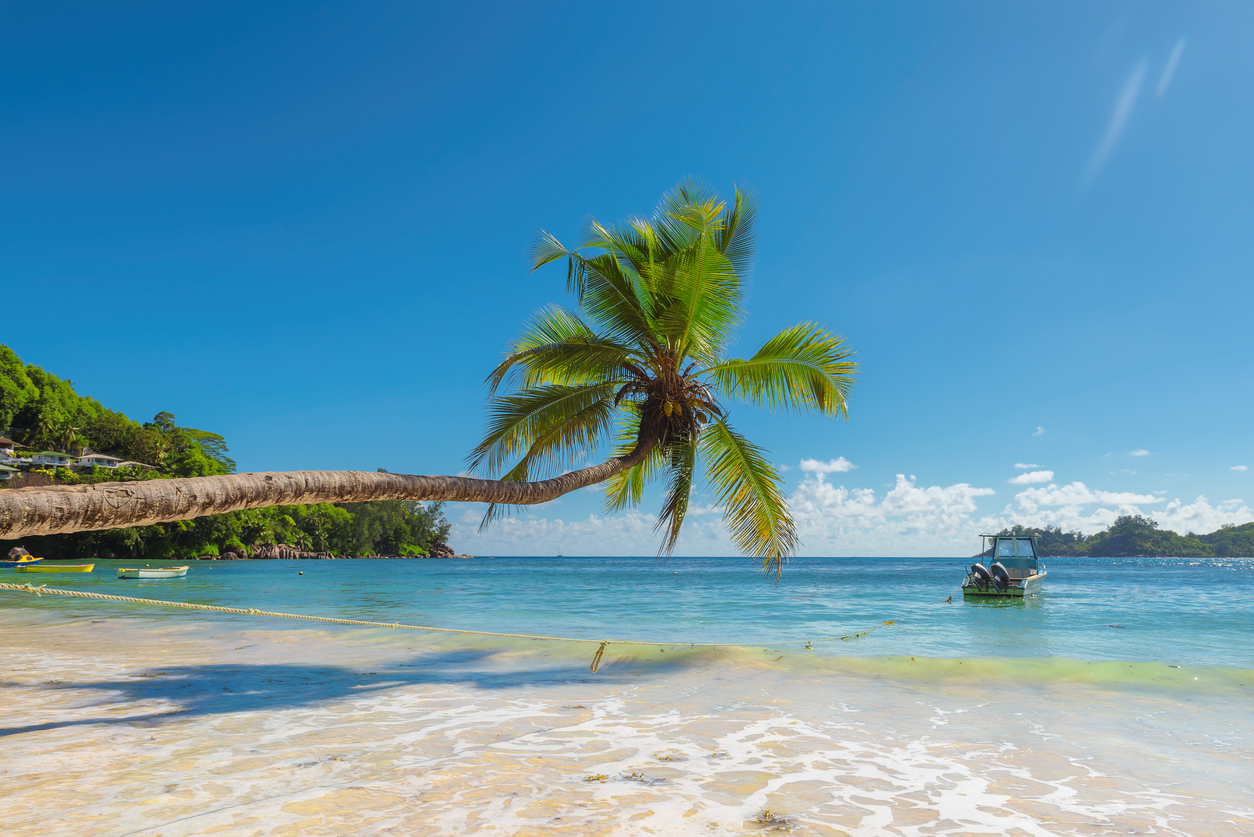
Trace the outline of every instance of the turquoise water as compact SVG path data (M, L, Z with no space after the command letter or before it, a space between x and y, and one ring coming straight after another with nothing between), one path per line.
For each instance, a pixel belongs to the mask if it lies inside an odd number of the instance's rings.
M1042 595L1023 601L967 602L956 592L968 561L957 559L799 559L788 565L781 579L765 578L742 559L563 558L382 560L195 562L185 579L140 581L116 579L117 562L99 561L93 575L35 575L0 572L4 580L138 596L298 613L454 628L604 639L640 639L669 644L755 644L836 637L895 622L855 641L817 642L815 651L850 656L919 656L939 658L1042 657L1254 668L1254 559L1052 559ZM190 618L188 613L105 603L18 597L5 595L6 606L38 607L77 617L120 612L160 620ZM256 618L197 613L196 619L238 622ZM266 619L266 629L303 627L309 624Z
M183 580L119 580L116 561L100 561L91 575L32 575L0 570L0 580L159 599L438 627L604 639L648 639L660 645L611 647L593 674L595 645L425 633L0 592L0 697L7 709L0 731L10 792L0 798L7 833L135 835L558 834L686 837L787 832L799 837L1006 834L1082 837L1116 834L1242 837L1254 832L1254 604L1254 560L1058 559L1049 562L1044 594L1028 601L966 602L956 592L968 561L956 559L803 559L788 566L778 584L739 559L484 558L473 560L385 560L194 562ZM794 640L813 641L815 650L761 645ZM682 648L681 643L737 644L739 648Z

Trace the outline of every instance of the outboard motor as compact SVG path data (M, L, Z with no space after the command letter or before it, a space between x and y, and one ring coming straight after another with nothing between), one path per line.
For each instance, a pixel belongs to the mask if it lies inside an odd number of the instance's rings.
M989 571L981 563L976 563L971 566L971 575L974 579L979 589L984 589L992 582L992 577ZM993 566L1000 566L998 563Z
M994 562L990 568L996 588L1000 591L1006 590L1010 585L1010 577L1008 572L1004 566L999 562Z

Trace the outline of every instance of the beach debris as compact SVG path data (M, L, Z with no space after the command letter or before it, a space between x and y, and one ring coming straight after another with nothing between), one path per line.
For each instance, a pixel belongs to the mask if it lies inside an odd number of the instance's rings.
M598 782L603 783L607 781L610 777L605 774L593 774L584 777L582 781L592 783Z
M1178 665L1168 664L1168 667L1178 669L1181 667Z
M602 641L595 655L590 667L591 672L596 673L598 669L605 650L608 644L608 641Z
M769 809L766 809L758 814L751 822L756 825L763 826L769 826L768 830L777 831L791 831L797 824L795 819Z
M561 708L570 709L586 709L587 707L581 704L577 704L575 705L565 705Z

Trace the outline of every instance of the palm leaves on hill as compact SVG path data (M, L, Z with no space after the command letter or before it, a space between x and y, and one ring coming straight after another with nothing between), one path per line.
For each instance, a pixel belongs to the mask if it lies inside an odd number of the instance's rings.
M663 533L662 554L675 549L699 466L722 508L731 536L741 549L777 571L796 546L797 537L777 472L761 450L731 427L722 400L728 398L781 410L815 411L831 417L844 417L856 367L842 339L809 322L786 328L746 359L728 357L729 344L743 319L742 295L753 252L754 201L738 190L731 208L697 184L685 183L666 196L650 219L635 218L617 227L590 220L581 245L572 251L543 231L533 249L533 268L565 260L568 289L578 302L578 312L552 306L535 316L488 379L491 391L487 435L470 455L470 466L508 482L523 482L570 468L611 437L623 466L605 482L606 507L614 512L640 503L646 483L663 478L667 490L656 528ZM502 512L501 505L490 506L485 525Z

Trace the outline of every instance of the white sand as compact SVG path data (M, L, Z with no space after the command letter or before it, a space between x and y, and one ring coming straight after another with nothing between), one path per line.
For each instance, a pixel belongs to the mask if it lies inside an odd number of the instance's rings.
M658 651L634 662L609 652L598 674L589 673L590 649L528 644L510 646L365 630L312 630L258 621L246 627L188 619L122 617L102 608L99 621L49 621L46 611L0 608L0 685L5 711L0 808L6 835L438 835L655 835L789 833L800 835L1248 835L1254 833L1254 713L1246 696L1160 693L1069 684L1014 685L887 676L870 668L860 673L818 672L803 652L687 655Z

